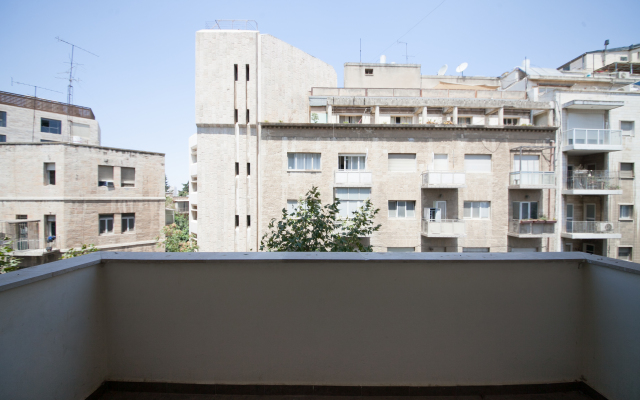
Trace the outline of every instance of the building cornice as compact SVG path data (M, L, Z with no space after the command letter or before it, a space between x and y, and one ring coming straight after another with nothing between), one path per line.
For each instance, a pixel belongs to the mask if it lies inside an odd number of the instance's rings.
M521 132L534 132L538 131L549 132L554 132L559 128L552 126L548 127L538 126L509 126L464 125L442 124L357 124L323 123L270 123L260 123L262 128L283 129L321 129L344 130L370 131L381 130L417 130L432 131L436 130L441 131L462 131L466 132L481 131L487 131L502 132L506 131Z
M154 155L165 156L165 154L163 153L144 151L139 150L127 149L108 147L93 145L73 143L55 142L2 142L0 146L59 146L78 147L95 148L93 149L107 150L136 153Z

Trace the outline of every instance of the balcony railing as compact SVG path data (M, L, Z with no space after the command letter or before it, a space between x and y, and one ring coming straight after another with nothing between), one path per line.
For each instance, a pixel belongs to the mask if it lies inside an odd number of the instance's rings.
M572 176L567 178L564 185L564 190L582 190L595 191L620 190L620 175L618 171L614 171L580 170L573 171Z
M576 128L564 132L564 145L567 146L588 145L605 146L617 146L622 145L622 130L600 129L582 129Z
M575 234L619 234L620 232L617 221L575 221L565 220L564 225L564 233Z
M531 187L533 188L538 187L554 187L556 174L552 171L518 171L510 173L510 186Z
M463 171L427 171L422 174L422 188L455 188L464 187L466 183L466 173Z
M352 170L336 170L335 173L335 181L334 181L336 185L366 185L368 186L372 184L372 174L370 171Z
M465 221L456 219L429 220L423 219L421 228L422 230L422 234L428 237L462 237L466 235L465 226Z
M543 237L555 234L556 221L532 220L509 220L509 235L520 237Z

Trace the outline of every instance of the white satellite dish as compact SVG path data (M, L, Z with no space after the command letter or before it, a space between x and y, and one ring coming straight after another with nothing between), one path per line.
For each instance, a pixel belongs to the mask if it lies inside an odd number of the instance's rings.
M463 71L468 67L468 63L464 62L463 63L459 65L456 69L456 72L460 72L463 76Z
M448 66L449 65L445 64L438 70L437 75L441 76L444 75L448 68Z

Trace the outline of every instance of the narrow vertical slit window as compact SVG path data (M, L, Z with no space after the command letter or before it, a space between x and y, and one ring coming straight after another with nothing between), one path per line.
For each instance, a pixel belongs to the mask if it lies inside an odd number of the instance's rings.
M251 172L250 163L247 163L247 175L250 176L251 174Z
M246 123L249 124L250 120L250 112L248 108L246 111Z
M247 215L247 227L250 227L251 225L251 216L249 215Z
M238 123L238 109L235 109L234 112L234 123Z
M56 183L55 167L55 163L46 163L44 164L45 168L45 185L55 185Z
M246 64L246 81L249 81L250 79L249 64Z
M238 176L239 174L239 164L237 161L235 164L235 175Z
M234 64L234 80L237 81L238 81L238 64Z
M235 227L239 227L240 220L239 215L235 215Z

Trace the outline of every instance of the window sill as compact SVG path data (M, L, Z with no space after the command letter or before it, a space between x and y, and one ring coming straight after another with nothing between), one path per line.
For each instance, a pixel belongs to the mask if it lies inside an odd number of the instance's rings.
M393 221L414 221L417 219L414 217L388 217L388 220Z
M633 222L633 218L619 218L619 221L632 222Z
M110 236L115 234L112 232L108 232L106 233L100 233L99 236Z
M317 173L321 173L321 170L287 170L287 172L306 172Z

